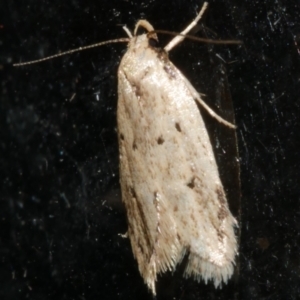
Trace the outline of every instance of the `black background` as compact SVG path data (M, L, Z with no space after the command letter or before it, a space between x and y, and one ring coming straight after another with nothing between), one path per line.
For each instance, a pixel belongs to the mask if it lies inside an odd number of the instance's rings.
M92 43L126 36L120 25L126 24L131 30L138 19L145 18L158 29L180 31L194 18L202 5L202 1L125 1L121 0L101 1L19 1L11 0L0 3L1 60L0 143L1 204L0 299L152 299L140 276L127 239L123 239L117 234L126 232L126 216L120 198L118 179L118 152L116 126L117 80L116 75L119 62L126 48L125 44L107 46L67 56L27 67L13 68L11 63L31 60ZM300 299L299 182L299 134L300 48L299 1L221 1L211 1L204 19L206 30L199 31L199 36L205 32L209 37L243 40L244 46L213 46L187 41L170 52L170 58L190 80L197 90L208 95L214 90L215 76L208 66L217 60L224 60L235 113L241 170L242 213L240 255L240 273L237 280L217 292L212 286L181 278L181 272L159 278L157 299ZM170 38L163 35L160 39L163 46Z

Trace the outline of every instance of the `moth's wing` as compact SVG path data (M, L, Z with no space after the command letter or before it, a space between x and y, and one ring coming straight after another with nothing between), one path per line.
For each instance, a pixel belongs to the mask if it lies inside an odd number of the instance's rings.
M197 100L200 96L190 83L176 68L170 61L167 66L182 84L181 88L177 85L180 94L187 90L186 94L190 96L190 101L185 101L184 106L179 104L177 109L182 125L181 133L184 133L185 139L189 141L184 145L185 160L190 163L191 168L183 172L189 176L185 178L189 189L187 191L188 197L187 212L181 209L177 219L183 219L187 216L190 216L188 227L194 229L188 231L184 229L180 236L186 235L185 240L187 241L190 254L188 264L186 270L186 276L193 276L199 279L204 279L206 283L208 279L212 279L216 287L223 282L227 283L228 279L232 276L234 269L234 263L237 250L237 243L235 235L234 228L238 224L229 209L228 204L222 183L220 179L219 173L211 143L200 111L196 104ZM185 166L190 166L186 162Z
M185 253L185 249L178 235L177 222L170 208L172 208L171 199L165 197L161 188L163 181L163 177L166 176L164 168L160 169L160 165L157 159L159 154L151 147L156 147L159 137L155 141L153 138L153 131L148 129L151 124L150 120L153 116L149 116L150 110L140 106L140 98L135 92L135 87L126 78L125 73L119 72L119 86L121 81L123 86L119 88L118 111L118 127L120 162L120 179L122 195L122 199L126 207L128 223L128 233L134 255L138 262L139 270L145 282L155 295L155 283L158 273L173 270L177 263L181 260ZM144 86L140 88L144 92Z
M144 52L138 55L138 50L131 54L128 50L122 61L119 70L118 124L120 153L120 170L122 198L126 206L129 226L128 231L134 254L138 262L140 271L145 281L151 289L155 291L154 283L157 273L174 268L181 260L184 253L189 250L189 259L186 271L187 276L193 275L197 278L212 279L217 286L232 275L234 259L236 252L236 242L234 231L235 220L230 213L207 131L187 80L173 65L167 58L163 58ZM131 59L130 63L126 64L127 59Z

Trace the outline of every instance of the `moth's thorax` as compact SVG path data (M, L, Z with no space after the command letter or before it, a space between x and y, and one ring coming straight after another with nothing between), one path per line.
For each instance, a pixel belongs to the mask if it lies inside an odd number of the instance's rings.
M149 48L149 39L147 36L147 34L141 34L143 35L138 35L133 37L130 41L128 45L128 51L132 51L137 52L143 51Z
M126 72L130 72L131 76L140 76L143 72L149 68L153 68L158 63L164 63L165 60L168 60L168 55L164 49L151 46L149 42L150 40L146 33L141 35L135 36L129 42L127 51L122 59L119 67L119 71L122 70Z

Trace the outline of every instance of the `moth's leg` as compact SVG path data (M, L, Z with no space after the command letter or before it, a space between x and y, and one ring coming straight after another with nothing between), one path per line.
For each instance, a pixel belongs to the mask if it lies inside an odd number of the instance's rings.
M129 29L125 26L122 27L125 32L126 32L130 39L131 38L133 37Z
M208 6L208 3L206 2L205 1L201 9L201 10L195 20L190 23L185 30L184 30L180 33L182 34L177 36L173 39L164 47L165 51L167 51L168 52L178 44L183 41L185 37L183 36L185 35L194 27L196 26L198 22L202 17L204 13Z
M124 234L119 233L118 236L120 236L122 238L127 239L129 237L128 232L129 231L125 232Z
M227 121L221 117L213 110L201 99L199 95L198 94L195 98L200 105L214 118L219 122L224 125L230 128L235 129L236 127L235 125Z
M207 112L214 118L219 122L230 128L235 129L236 127L235 125L227 121L220 116L204 102L201 98L199 94L189 82L189 81L185 79L186 81L185 83L190 92L192 96Z

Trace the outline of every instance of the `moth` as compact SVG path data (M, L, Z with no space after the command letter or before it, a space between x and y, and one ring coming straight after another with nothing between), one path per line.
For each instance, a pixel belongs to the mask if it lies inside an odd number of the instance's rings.
M145 20L140 20L136 25L133 37L127 29L130 39L127 51L121 61L118 71L118 104L117 115L120 163L120 178L122 197L127 212L128 226L128 233L134 256L138 263L139 270L145 282L154 295L156 294L155 283L158 274L168 270L173 271L182 260L188 254L188 261L185 271L185 277L193 276L196 280L203 279L206 283L210 278L218 288L222 282L226 283L233 273L235 258L237 251L237 242L234 231L237 222L230 212L211 144L204 122L196 102L206 109L212 116L229 127L234 127L218 116L204 103L199 94L190 83L168 58L168 52L183 39L185 34L197 23L203 12L203 7L197 18L180 35L176 37L163 49L156 47L157 37L151 24ZM140 26L146 29L148 34L135 35Z
M128 42L128 48L120 63L118 71L118 100L117 115L120 167L120 179L122 198L127 211L128 227L127 235L130 240L133 253L137 261L140 273L151 292L156 295L155 284L158 274L175 270L185 256L188 256L185 277L193 277L197 280L212 281L216 287L227 282L234 272L235 258L237 254L237 241L234 230L238 223L230 211L206 127L201 114L201 109L205 109L212 117L229 128L236 127L223 119L204 103L200 95L168 58L168 52L183 40L188 32L194 27L201 18L208 4L205 3L195 20L163 49L157 47L157 36L152 25L146 20L138 20L133 34L124 26L129 38L107 41L54 55L49 57L30 62L15 64L15 66L25 65L43 61L60 56L110 43ZM141 26L148 33L136 35ZM197 102L201 107L200 111Z

